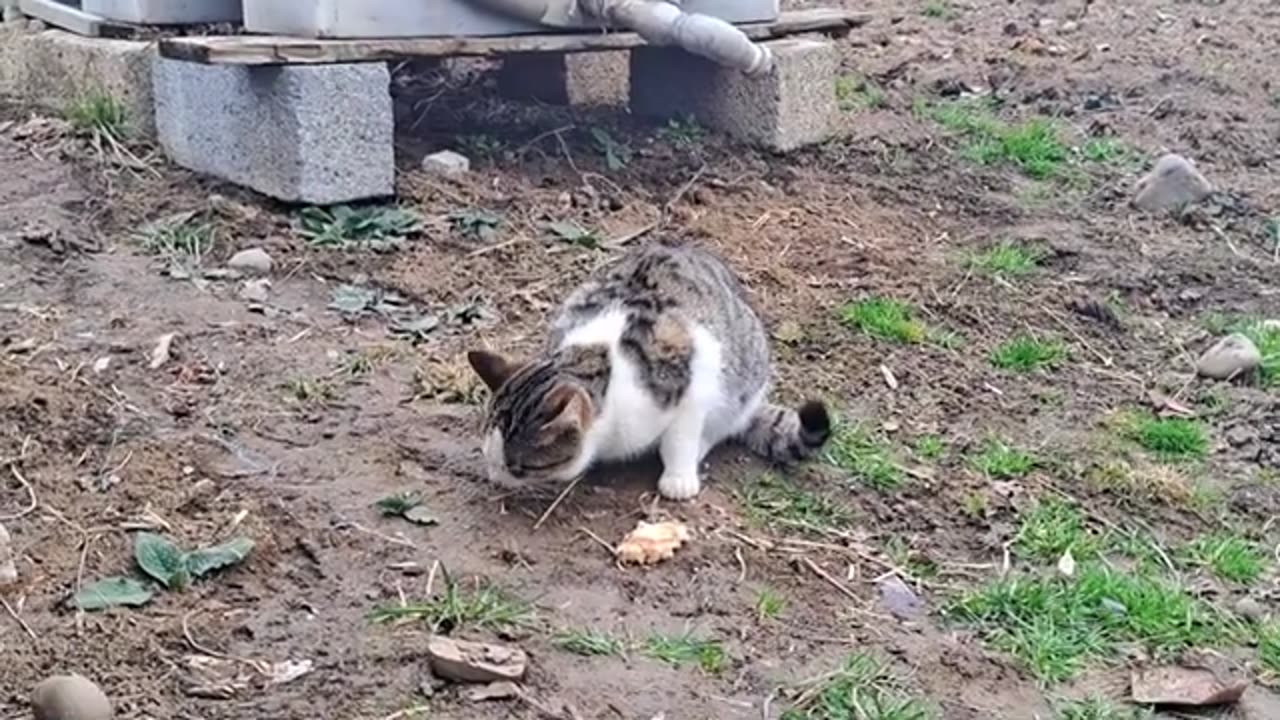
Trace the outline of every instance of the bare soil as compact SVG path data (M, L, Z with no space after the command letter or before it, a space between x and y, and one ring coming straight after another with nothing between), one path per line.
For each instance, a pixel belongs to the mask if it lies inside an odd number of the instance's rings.
M0 516L18 514L28 503L19 475L35 490L36 510L5 522L19 555L20 585L2 592L17 617L0 614L0 718L23 718L29 688L49 674L77 671L102 684L123 718L387 718L424 705L432 718L775 718L788 704L787 687L825 673L855 651L881 656L948 720L1050 718L1053 698L1078 688L1043 688L1013 662L937 615L899 622L881 606L875 578L908 557L933 562L942 573L916 588L935 612L961 589L996 575L1014 528L1014 507L964 457L991 435L1062 461L1024 481L1031 492L1067 491L1109 523L1142 522L1173 543L1229 522L1259 532L1280 510L1280 395L1252 386L1191 382L1192 359L1215 339L1203 322L1216 314L1280 318L1275 251L1265 223L1280 214L1280 87L1274 86L1280 11L1272 2L953 3L937 18L920 2L865 1L876 20L841 43L846 68L884 88L884 105L847 112L848 138L782 158L705 137L684 145L611 109L575 111L505 105L486 94L486 81L437 94L429 75L403 75L401 202L429 219L426 233L395 253L311 248L296 232L293 210L171 168L132 173L64 135L0 137ZM546 313L583 275L615 254L547 239L542 223L566 219L634 244L652 223L722 251L749 283L778 341L778 393L789 400L817 392L896 446L913 475L902 489L880 492L816 466L795 473L796 483L835 496L856 514L846 540L789 554L764 543L776 533L747 520L738 489L766 468L732 447L710 463L710 487L692 504L655 503L651 467L594 478L534 529L550 500L505 497L483 480L475 428L482 410L460 355L476 345L523 353L537 344ZM371 624L368 613L441 590L436 566L466 589L486 582L536 607L534 624L518 631L459 630L464 637L515 642L532 656L526 701L467 702L458 688L434 686L424 658L425 626ZM1084 478L1110 411L1151 405L1153 393L1185 403L1209 422L1214 449L1202 472L1222 498L1207 510L1127 501L1096 490ZM1003 100L1002 117L1053 116L1078 137L1112 137L1141 153L1137 165L1094 170L1084 187L1041 189L1013 168L971 164L948 135L912 106L964 90L985 91ZM77 614L65 599L89 580L133 572L130 528L152 527L191 547L245 534L258 544L244 564L139 608ZM237 280L171 278L135 237L148 222L194 210L217 222L219 244L202 264L214 269L239 248L264 246L277 260L266 307L242 301ZM688 631L723 642L728 663L716 673L639 657L578 657L553 643L558 630L590 627L635 637ZM1132 182L1166 150L1189 154L1223 193L1206 216L1185 221L1136 215L1127 205ZM838 324L841 304L873 293L912 301L930 323L965 336L958 348L884 344ZM386 288L451 321L418 344L394 336L377 315L351 322L327 306L342 283ZM687 521L697 538L671 561L650 569L620 569L587 531L614 543L640 520L657 514ZM1072 359L1055 372L1014 375L993 370L987 358L994 345L1023 330L1063 337ZM964 260L999 239L1025 239L1048 252L1040 271L1000 282L973 271ZM465 135L502 141L464 182L434 180L415 169L424 150L457 145ZM372 503L405 489L420 492L440 523L426 528L381 516ZM246 682L213 699L189 664L191 655L227 656ZM586 129L600 125L636 152L624 169L609 171ZM480 207L504 219L491 238L467 237L447 216ZM312 661L311 673L271 686L246 661ZM925 434L947 440L942 460L922 462L908 448ZM761 619L755 601L764 587L787 598L779 619ZM158 369L148 367L157 337L175 332L172 358ZM1123 693L1123 668L1099 669L1094 686ZM1073 311L1090 303L1124 308L1114 323ZM974 493L990 498L985 519L960 510Z

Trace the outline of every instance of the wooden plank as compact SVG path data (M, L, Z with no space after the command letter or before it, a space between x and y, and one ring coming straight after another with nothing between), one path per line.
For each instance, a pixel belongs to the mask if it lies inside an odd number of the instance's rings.
M376 62L418 57L488 56L534 52L565 53L629 49L646 44L637 34L629 32L580 32L576 33L487 37L385 38L363 39L316 39L280 36L198 36L163 39L159 44L159 54L168 58L206 64L262 65ZM775 22L747 24L737 26L751 39L759 41L806 33L822 33L841 37L870 21L869 14L822 8L783 12Z
M79 7L79 3L65 3L58 0L19 0L18 7L25 14L43 21L55 27L86 37L124 38L136 36L136 29L131 26L114 22L84 11Z

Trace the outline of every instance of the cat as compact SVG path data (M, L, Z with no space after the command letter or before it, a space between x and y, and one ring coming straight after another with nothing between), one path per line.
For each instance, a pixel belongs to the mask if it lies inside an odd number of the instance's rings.
M657 488L666 499L687 500L701 493L700 463L709 451L723 442L734 438L768 460L787 465L810 457L824 445L831 433L831 419L823 402L809 400L797 410L766 402L770 373L768 336L738 277L720 257L693 244L661 238L632 251L592 277L570 294L553 318L544 350L534 359L521 363L489 350L468 352L469 364L492 392L485 419L484 455L490 480L511 489L570 482L597 462L628 460L656 449L664 467Z

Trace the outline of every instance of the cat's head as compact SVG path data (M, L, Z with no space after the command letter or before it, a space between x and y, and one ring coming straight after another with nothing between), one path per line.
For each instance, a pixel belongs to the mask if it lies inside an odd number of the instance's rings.
M531 489L565 483L585 471L590 459L585 440L595 414L592 398L582 385L558 370L554 362L548 360L520 363L488 351L468 352L468 362L492 392L484 425L484 454L488 475L493 482L508 488Z

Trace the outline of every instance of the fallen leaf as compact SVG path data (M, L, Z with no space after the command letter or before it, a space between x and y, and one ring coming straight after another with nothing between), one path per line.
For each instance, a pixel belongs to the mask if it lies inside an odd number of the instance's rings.
M156 370L170 360L172 343L176 337L176 333L169 333L159 337L151 354L149 369Z
M142 583L136 579L123 577L111 577L96 582L84 587L71 598L71 603L80 610L91 611L101 610L117 606L143 606L152 600L153 593Z
M111 362L111 356L104 356L95 361L92 367L94 374L100 374L108 370Z
M886 365L880 364L879 369L884 378L886 383L891 390L897 390L899 387L899 383L892 371Z
M673 557L676 550L692 537L686 525L678 521L667 521L656 523L640 521L635 529L628 534L619 545L616 551L616 558L623 563L651 565Z
M1067 549L1060 558L1057 564L1057 570L1062 576L1070 578L1074 576L1076 569L1076 562L1072 554L1070 549Z

